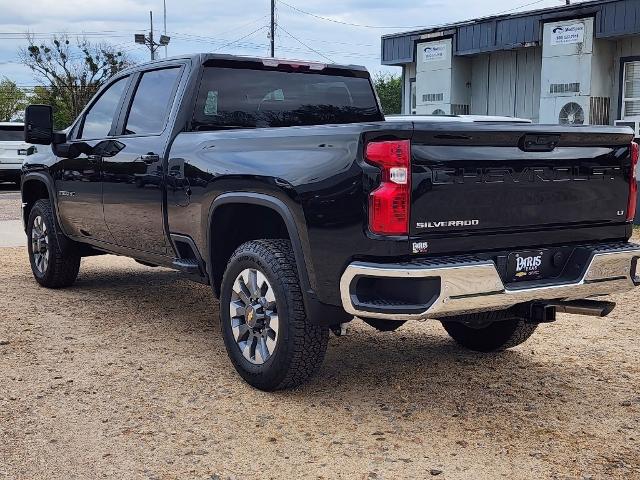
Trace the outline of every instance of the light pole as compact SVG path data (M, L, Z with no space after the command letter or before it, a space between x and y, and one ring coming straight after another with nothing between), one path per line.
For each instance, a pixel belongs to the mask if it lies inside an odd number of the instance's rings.
M160 46L167 46L170 41L170 37L166 35L160 35L159 43L154 41L153 30L153 15L151 10L150 13L150 31L148 37L143 34L135 34L134 37L135 43L145 45L149 48L150 52L151 60L155 60L155 53Z

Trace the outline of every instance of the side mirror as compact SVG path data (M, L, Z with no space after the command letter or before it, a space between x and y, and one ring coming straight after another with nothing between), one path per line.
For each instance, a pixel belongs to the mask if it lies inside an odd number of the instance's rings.
M53 142L53 118L52 107L48 105L30 105L26 107L25 116L25 142L30 144L49 145Z

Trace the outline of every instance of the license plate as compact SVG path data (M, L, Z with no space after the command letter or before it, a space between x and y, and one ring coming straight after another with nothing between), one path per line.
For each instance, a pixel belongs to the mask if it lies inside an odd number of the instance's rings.
M550 266L550 256L546 250L534 250L532 251L514 252L509 255L507 266L508 276L512 282L536 280L545 277L545 273Z

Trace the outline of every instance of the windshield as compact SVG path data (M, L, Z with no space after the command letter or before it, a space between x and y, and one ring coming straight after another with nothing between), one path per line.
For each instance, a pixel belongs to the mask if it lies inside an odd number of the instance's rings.
M282 127L286 126L352 123L383 120L369 79L346 76L325 75L318 73L286 72L280 71L206 67L200 87L193 120L195 130L222 128L255 127Z
M22 125L10 126L0 126L0 142L5 141L24 141L24 128Z

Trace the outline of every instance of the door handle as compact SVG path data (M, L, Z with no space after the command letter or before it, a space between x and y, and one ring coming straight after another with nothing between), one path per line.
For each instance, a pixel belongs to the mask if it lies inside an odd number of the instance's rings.
M159 155L150 153L148 154L142 155L140 158L145 164L149 165L159 161L160 160Z

